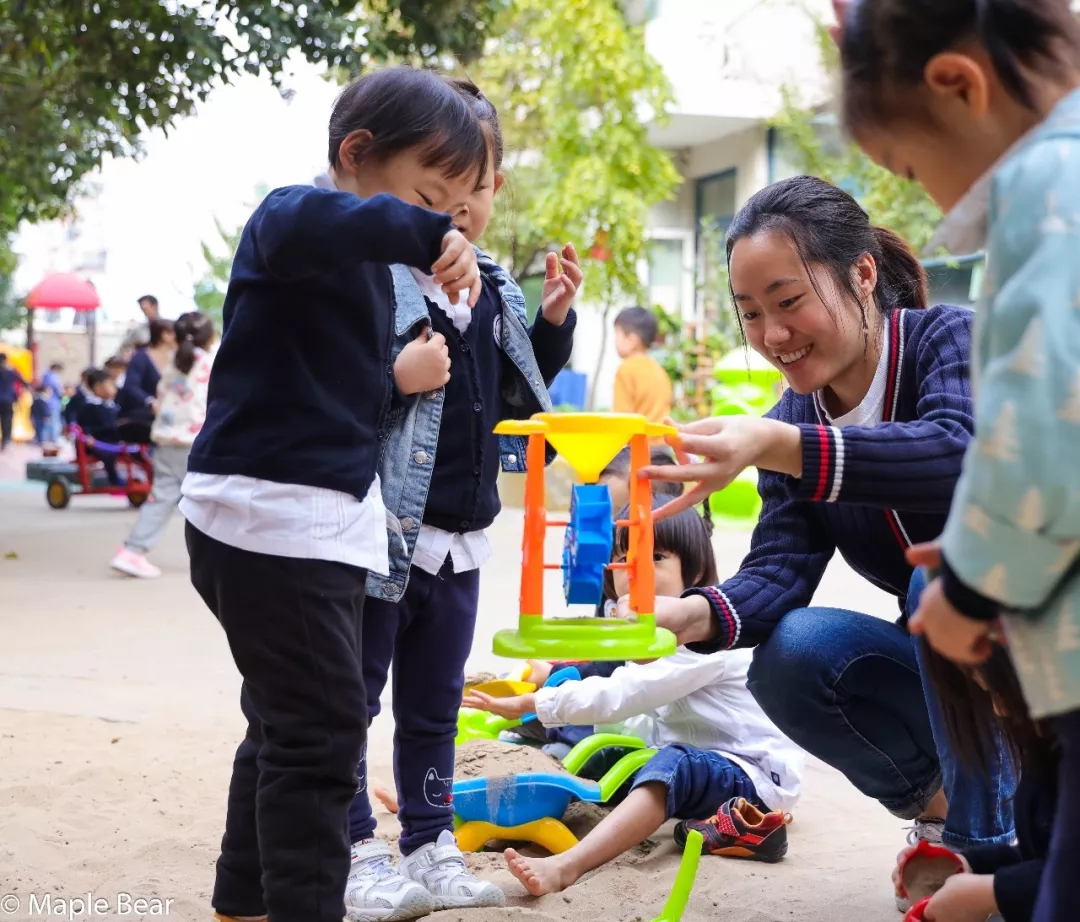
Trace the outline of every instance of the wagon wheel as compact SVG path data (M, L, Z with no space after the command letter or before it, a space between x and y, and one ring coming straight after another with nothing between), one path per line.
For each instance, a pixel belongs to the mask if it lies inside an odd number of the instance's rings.
M46 492L46 499L49 506L54 509L63 509L67 507L70 501L72 493L68 483L63 478L56 478L48 481Z

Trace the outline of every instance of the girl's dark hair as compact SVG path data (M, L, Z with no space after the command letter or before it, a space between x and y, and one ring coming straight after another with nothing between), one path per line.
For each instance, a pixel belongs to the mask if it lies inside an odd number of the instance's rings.
M629 447L625 447L615 456L601 472L599 479L603 480L609 478L629 478L631 466L631 451ZM656 447L650 451L650 466L674 466L678 463L671 451L662 447ZM669 496L680 496L684 491L684 485L680 483L660 481L653 481L652 486L654 496L660 495Z
M196 349L206 349L213 340L214 330L212 319L204 313L195 311L182 314L175 322L175 331L178 344L174 360L175 367L186 376L194 366Z
M162 342L165 333L170 332L174 332L174 325L173 321L160 319L152 319L148 321L149 335L149 346L154 347L159 346Z
M446 76L445 81L468 101L476 118L480 120L487 134L491 149L495 172L501 169L504 153L504 145L501 125L496 107L470 79Z
M855 134L866 127L883 125L897 117L925 118L926 112L914 90L923 83L925 66L934 56L970 40L979 43L988 54L999 80L1012 98L1030 110L1036 106L1030 75L1035 74L1053 79L1065 79L1080 57L1080 30L1065 0L863 0L852 4L844 22L840 44L843 90L843 121L848 133Z
M484 126L474 113L474 106L443 77L432 72L401 66L371 72L350 83L336 99L329 123L329 162L333 166L340 164L339 149L346 136L358 130L369 131L373 138L363 153L366 158L382 159L412 148L420 148L420 162L427 167L436 167L452 178L472 173L485 174L488 166L488 136Z
M654 522L654 551L676 554L680 558L683 582L686 587L715 585L719 583L714 550L711 541L712 523L701 516L696 507L684 510L670 517ZM629 530L626 526L616 528L613 546L613 558L627 554L629 543ZM612 574L609 569L605 574L605 595L609 598L615 598ZM654 512L672 499L670 495L655 495L652 505ZM623 508L616 518L625 519L629 514L629 508Z
M1037 764L1052 765L1053 753L1052 738L1039 723L1032 720L1017 675L1006 650L996 644L989 659L978 667L960 667L936 653L923 638L921 642L921 654L928 677L938 696L947 734L957 756L966 767L988 774L1001 740L1014 765L1029 770Z
M871 255L877 267L877 284L873 294L875 305L882 314L898 308L925 308L928 298L926 272L903 239L890 230L872 225L867 214L852 196L822 179L808 176L798 176L777 182L757 192L736 214L727 233L726 250L729 269L733 249L738 240L768 231L779 232L789 239L801 259L816 293L828 308L828 301L818 288L810 268L814 265L824 268L836 284L858 304L864 331L868 329L865 306L852 276L852 266L862 255ZM736 303L735 314L742 331L741 314Z

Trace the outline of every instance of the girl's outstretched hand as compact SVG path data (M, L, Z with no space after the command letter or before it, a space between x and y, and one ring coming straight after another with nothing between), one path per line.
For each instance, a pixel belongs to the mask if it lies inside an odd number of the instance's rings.
M443 237L441 254L431 270L436 282L453 301L457 300L454 296L463 291L469 291L467 303L471 309L478 302L482 289L481 279L475 252L472 245L459 230L453 229Z
M497 698L475 690L465 692L461 706L478 710L482 710L510 720L518 719L528 714L535 712L535 694L529 694Z
M567 317L570 307L579 293L583 278L576 251L572 244L567 244L562 250L561 258L554 253L548 253L546 259L546 271L542 294L541 314L546 321L555 326L561 326Z
M944 593L940 578L935 578L929 582L920 599L918 609L909 621L909 629L912 634L925 635L932 648L940 654L958 664L976 665L986 661L992 653L992 641L990 635L992 623L966 617L949 602Z

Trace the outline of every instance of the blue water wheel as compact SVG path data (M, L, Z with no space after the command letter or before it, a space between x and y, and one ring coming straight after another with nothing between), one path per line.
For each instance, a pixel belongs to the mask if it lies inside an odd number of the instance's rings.
M577 485L572 488L569 522L565 535L563 557L563 580L564 594L567 604L584 604L595 606L601 602L603 595L604 572L611 559L613 540L613 514L610 494L606 485Z

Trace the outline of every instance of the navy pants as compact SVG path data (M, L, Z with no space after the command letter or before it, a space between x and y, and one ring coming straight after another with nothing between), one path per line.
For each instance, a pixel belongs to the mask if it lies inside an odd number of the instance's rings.
M472 644L478 605L479 570L454 574L449 558L437 577L413 567L403 599L395 603L373 598L367 600L363 625L362 655L369 723L380 713L380 698L393 665L391 696L395 722L394 767L402 832L399 849L406 855L437 839L443 830L453 830L452 788L455 759L455 740L464 684L464 669ZM352 843L372 838L376 827L367 790L366 760L358 768L359 786L348 815Z
M721 805L735 797L741 797L768 813L768 808L762 803L750 778L741 767L719 753L697 749L688 745L678 744L664 747L635 775L631 790L651 781L664 783L667 792L666 818L704 819L715 814Z
M1080 888L1076 885L1080 874L1080 710L1074 710L1050 720L1061 747L1059 767L1059 790L1050 851L1044 870L1034 916L1034 922L1072 922L1080 918Z
M803 749L842 772L854 786L902 819L915 819L943 785L949 805L942 841L952 849L1013 842L1012 800L1017 782L1009 760L1000 748L988 775L967 769L952 752L934 689L922 680L918 642L899 624L847 610L817 607L797 609L784 616L768 639L756 649L748 677L748 688L774 724ZM905 606L909 615L914 612L925 583L920 571L914 572Z

